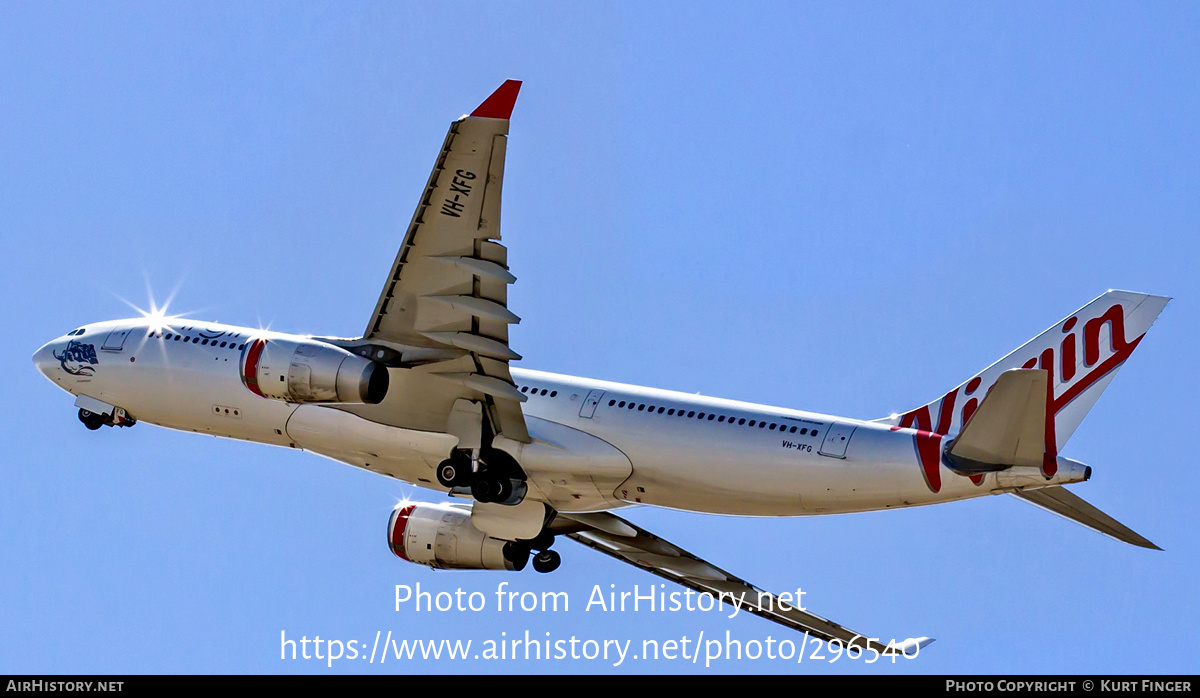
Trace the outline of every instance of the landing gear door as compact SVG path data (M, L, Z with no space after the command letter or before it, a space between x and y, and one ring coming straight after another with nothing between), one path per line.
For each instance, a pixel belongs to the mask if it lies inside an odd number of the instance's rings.
M821 455L844 459L849 442L856 429L855 425L843 424L834 422L828 429L819 451Z
M603 396L605 391L601 390L591 390L588 394L584 401L579 414L580 418L592 418L596 409L600 402Z
M131 330L129 329L120 329L110 332L102 346L102 350L119 351L122 349L124 343Z

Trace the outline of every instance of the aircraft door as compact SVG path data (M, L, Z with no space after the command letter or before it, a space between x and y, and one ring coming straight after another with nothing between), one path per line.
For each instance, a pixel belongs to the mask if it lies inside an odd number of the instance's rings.
M107 337L102 346L102 350L116 351L120 351L126 339L132 330L128 329L119 329L111 332Z
M822 455L838 458L845 458L848 444L857 426L834 422L826 431L826 435L818 452Z
M601 390L591 390L588 394L584 401L579 414L580 418L592 418L603 396L605 391Z

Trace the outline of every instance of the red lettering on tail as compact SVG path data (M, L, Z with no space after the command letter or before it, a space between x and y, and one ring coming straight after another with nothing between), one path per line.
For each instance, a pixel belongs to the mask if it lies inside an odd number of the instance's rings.
M1082 341L1086 373L1078 375L1077 336L1073 331L1079 319L1071 316L1062 326L1062 332L1068 333L1059 346L1059 360L1056 364L1054 346L1042 348L1038 355L1026 360L1021 368L1039 368L1048 372L1044 450L1042 468L1043 475L1048 479L1057 473L1057 450L1056 417L1069 403L1126 361L1145 335L1126 341L1123 306L1114 304L1102 314L1085 322ZM952 426L958 389L954 389L940 400L936 427L928 405L902 415L895 429L915 429L914 446L926 482L932 492L940 492L941 442ZM959 429L967 424L978 407L979 400L972 396L963 404ZM1101 331L1107 323L1109 330L1109 350L1113 353L1101 362ZM980 386L981 378L977 375L965 385L967 395L973 394ZM1055 374L1061 376L1061 384L1067 388L1055 397ZM971 481L978 485L983 482L983 475L970 475Z
M915 444L927 486L935 493L939 491L941 486L940 469L942 434L937 434L926 431L918 430L914 436Z

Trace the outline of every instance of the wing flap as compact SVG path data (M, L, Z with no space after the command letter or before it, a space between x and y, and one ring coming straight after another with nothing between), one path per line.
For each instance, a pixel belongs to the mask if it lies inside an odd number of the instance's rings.
M500 183L503 179L507 137L498 135L493 137L491 150L487 172L487 180L483 195L478 223L478 231L490 237L500 240L500 218L501 212Z
M1144 548L1158 550L1162 549L1062 486L1052 486L1038 489L1016 491L1014 495L1039 507L1120 541Z

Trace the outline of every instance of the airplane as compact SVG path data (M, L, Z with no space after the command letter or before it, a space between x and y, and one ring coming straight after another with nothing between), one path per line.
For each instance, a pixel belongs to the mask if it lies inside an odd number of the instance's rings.
M736 516L808 516L913 507L1008 493L1121 541L1153 550L1159 548L1064 487L1089 480L1092 468L1059 453L1170 299L1142 293L1108 291L931 402L899 415L862 420L517 368L521 356L508 345L509 327L520 319L507 305L507 287L516 281L500 240L501 196L509 124L521 83L509 79L471 113L453 121L362 336L353 338L291 334L150 313L144 317L83 325L43 345L32 357L39 372L75 398L79 418L88 429L152 425L303 450L451 496L445 503L399 502L386 523L389 549L402 560L435 568L554 571L562 561L552 544L561 536L698 592L743 597L747 611L811 636L880 652L916 652L933 640L925 636L884 643L802 610L618 516L614 511L641 505Z

